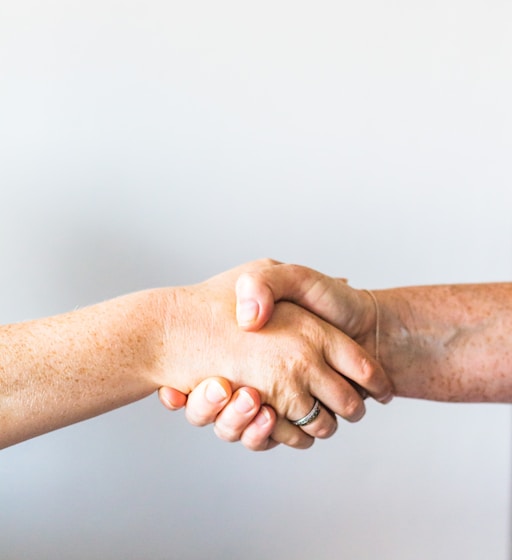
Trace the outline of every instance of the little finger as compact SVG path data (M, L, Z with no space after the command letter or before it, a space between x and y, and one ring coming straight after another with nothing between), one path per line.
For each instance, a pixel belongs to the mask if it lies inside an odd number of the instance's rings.
M362 347L349 337L340 331L332 327L328 327L331 334L324 350L327 362L336 370L351 380L377 400L383 403L389 402L393 395L393 385L390 379L386 374L380 364L365 351Z

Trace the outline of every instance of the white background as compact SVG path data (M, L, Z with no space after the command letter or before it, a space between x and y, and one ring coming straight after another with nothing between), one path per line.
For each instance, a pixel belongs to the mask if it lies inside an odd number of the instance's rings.
M5 323L57 313L136 289L196 282L246 261L265 256L303 264L349 279L354 286L376 288L413 284L510 280L512 269L511 190L512 114L512 3L503 0L255 2L229 1L0 0L0 316ZM305 559L396 560L509 558L510 408L504 405L456 405L397 400L385 407L369 403L367 417L357 425L342 424L336 435L305 452L281 448L262 455L217 440L210 429L192 428L179 413L166 412L153 397L121 410L4 450L0 455L0 556L2 560L85 559Z

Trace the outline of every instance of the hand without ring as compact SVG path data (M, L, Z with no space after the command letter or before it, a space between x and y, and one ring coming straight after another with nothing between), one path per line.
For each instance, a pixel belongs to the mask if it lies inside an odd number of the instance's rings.
M308 425L316 419L320 413L321 409L320 408L320 402L316 398L314 404L309 413L304 417L297 420L291 422L293 425L301 427Z

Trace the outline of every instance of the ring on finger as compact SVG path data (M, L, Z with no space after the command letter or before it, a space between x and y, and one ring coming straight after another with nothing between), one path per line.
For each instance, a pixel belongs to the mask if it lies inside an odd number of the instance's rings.
M291 422L294 426L302 427L307 425L314 421L319 415L321 410L320 407L320 403L318 399L315 399L314 405L308 414L301 418L297 420Z

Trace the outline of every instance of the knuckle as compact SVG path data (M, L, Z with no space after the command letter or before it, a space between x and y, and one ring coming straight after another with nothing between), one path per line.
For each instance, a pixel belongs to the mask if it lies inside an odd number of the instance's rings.
M288 267L290 274L290 276L299 276L305 269L305 267L301 265L291 263L286 266Z
M356 422L362 419L365 413L365 409L364 402L359 398L354 397L354 398L349 400L345 405L344 410L344 418L351 422Z
M360 369L359 384L375 397L378 399L388 395L388 394L394 390L392 384L379 363L370 357L362 357L360 364ZM371 391L368 389L371 385Z
M268 444L268 438L266 438L262 441L261 439L246 436L242 436L241 441L244 447L248 450L257 452L258 451L262 451L266 449Z
M268 257L264 257L255 261L254 262L255 267L260 268L265 268L273 266L280 264L279 261L273 259Z
M235 442L239 440L239 434L234 430L228 428L223 426L214 425L214 431L217 437L224 441L231 442Z
M315 435L315 436L320 439L326 439L332 436L337 430L337 425L338 424L334 423L331 425L326 426L319 428Z
M301 444L296 446L297 449L308 449L314 444L315 440L313 437L311 437L306 440L302 441Z
M204 415L198 414L187 409L186 412L186 418L187 420L191 425L201 427L206 425L209 423L209 419Z
M297 431L292 434L288 437L286 444L293 448L300 449L306 449L312 446L314 442L314 438L312 436L308 436L305 432Z
M376 362L368 356L363 356L360 361L360 377L362 382L366 383L374 379L378 372L379 368Z

